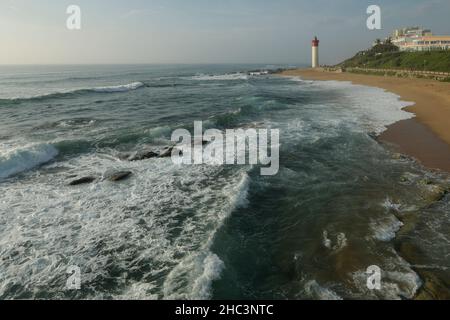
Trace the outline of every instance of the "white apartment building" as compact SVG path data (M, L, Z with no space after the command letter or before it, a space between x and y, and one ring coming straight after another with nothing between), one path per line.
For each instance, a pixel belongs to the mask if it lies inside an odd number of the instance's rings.
M391 38L391 42L395 45L399 47L400 51L421 51L444 50L450 50L450 36L437 36L432 34L431 30L418 27L411 27L407 28L394 30Z

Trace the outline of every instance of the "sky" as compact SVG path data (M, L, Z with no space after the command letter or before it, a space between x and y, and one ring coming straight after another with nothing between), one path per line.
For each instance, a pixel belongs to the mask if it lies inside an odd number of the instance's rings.
M199 63L232 63L305 64L311 61L311 41L314 36L319 36L321 64L335 64L370 46L374 39L387 37L394 28L415 25L420 25L432 29L435 34L450 34L450 0L271 0L45 0L0 0L0 64L76 64ZM373 4L380 5L382 12L382 30L367 30L367 7ZM67 30L66 23L68 16L66 10L69 5L78 5L81 9L81 30Z

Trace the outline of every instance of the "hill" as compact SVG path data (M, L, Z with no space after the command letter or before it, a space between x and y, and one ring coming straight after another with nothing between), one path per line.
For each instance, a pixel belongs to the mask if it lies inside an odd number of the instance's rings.
M379 44L374 47L366 51L360 52L352 58L345 61L338 65L338 67L345 68L358 68L381 69L417 70L418 71L450 72L450 51L438 51L416 52L399 52L397 47L390 44Z

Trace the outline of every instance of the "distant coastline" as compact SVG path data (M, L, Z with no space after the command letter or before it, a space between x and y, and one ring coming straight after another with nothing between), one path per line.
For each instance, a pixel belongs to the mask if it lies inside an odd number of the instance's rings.
M279 75L288 76L298 76L306 80L323 80L349 81L355 84L364 85L381 88L401 96L402 100L414 102L413 106L406 108L406 110L415 114L417 118L398 122L391 126L379 137L380 141L392 146L397 151L413 157L429 168L450 172L450 128L449 124L450 114L450 83L424 79L404 78L361 74L332 72L321 69L298 69L282 71Z

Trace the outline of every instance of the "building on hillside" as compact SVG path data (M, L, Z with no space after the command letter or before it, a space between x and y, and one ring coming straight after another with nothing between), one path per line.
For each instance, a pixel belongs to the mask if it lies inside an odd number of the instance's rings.
M433 34L430 29L426 29L419 27L407 27L409 28L398 29L394 31L391 37L391 43L399 47L400 51L421 51L444 50L450 50L450 36L438 36Z

